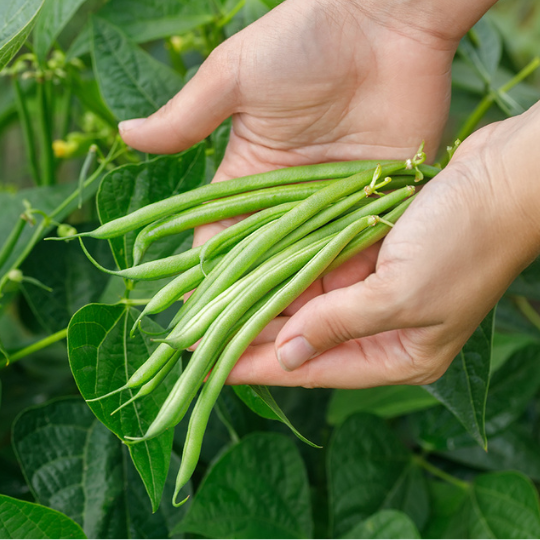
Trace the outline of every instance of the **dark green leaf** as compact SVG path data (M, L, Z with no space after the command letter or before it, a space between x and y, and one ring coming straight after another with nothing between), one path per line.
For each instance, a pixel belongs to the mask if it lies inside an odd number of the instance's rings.
M139 313L122 305L91 304L78 311L71 320L68 330L68 350L71 368L78 386L84 398L89 399L104 395L124 385L131 374L148 358L155 347L149 336L137 330L133 340L128 335ZM125 407L112 417L110 413L134 395L134 391L125 391L100 401L88 404L98 419L119 437L143 435L160 408L178 375L178 370L173 370L161 385L150 395ZM129 446L130 453L150 496L154 510L158 507L168 470L173 438L172 430L150 440ZM148 328L153 332L161 331L155 323Z
M250 435L224 453L212 467L203 481L188 513L180 529L214 538L312 538L312 522L308 481L304 465L293 442L282 435L266 433Z
M264 386L252 385L250 386L235 386L234 389L236 393L251 410L264 418L280 421L289 427L294 434L303 442L315 448L321 447L306 439L292 424L276 402L271 393L268 387Z
M537 491L531 482L523 474L512 472L502 472L478 476L469 490L469 494L460 510L451 521L449 526L444 532L444 537L457 538L538 538L540 534L540 511Z
M367 519L361 522L342 538L359 539L417 539L421 538L417 528L410 518L402 512L394 510L383 510L376 513Z
M348 418L334 433L330 446L327 465L330 503L330 516L334 538L345 534L360 521L364 520L379 510L393 508L405 511L421 529L429 513L429 502L425 480L414 461L410 452L389 428L383 420L368 414L360 413Z
M485 447L487 442L485 431L485 409L489 383L494 317L494 310L492 310L469 339L441 379L430 385L424 387L450 410L479 444Z
M232 123L230 119L229 119L224 122L213 132L211 137L212 143L214 150L214 154L213 156L215 168L217 169L221 163L225 153L226 148L228 144Z
M431 479L428 483L431 505L431 512L430 517L425 529L422 530L423 538L447 538L444 534L455 515L460 509L468 497L468 490L456 485Z
M22 46L31 31L44 0L3 0L0 3L0 71L11 60Z
M32 539L49 539L86 538L81 528L73 521L61 513L39 505L14 499L0 494L0 538Z
M161 538L168 537L174 523L169 523L172 504L167 499L157 513L153 514L145 489L121 442L98 421L82 400L70 398L56 401L26 410L18 419L14 427L14 445L27 480L36 498L40 503L61 511L80 524L90 538ZM171 484L166 497L172 497ZM184 514L182 510L176 513L178 519ZM173 476L167 481L172 484Z
M183 82L180 75L165 65L157 61L127 38L120 30L103 19L95 18L93 22L93 55L95 75L105 102L118 119L123 120L131 118L145 117L153 113L163 105L181 89Z
M83 4L85 0L46 0L38 19L34 31L34 49L40 61L44 61L53 44L63 29L73 16L79 7Z
M204 183L205 156L204 145L200 144L179 155L159 157L147 162L122 166L111 171L103 178L97 198L98 209L101 222L105 223L134 211L146 205L198 187ZM138 229L118 238L109 240L116 262L121 269L132 265L132 248ZM188 249L185 241L190 239L191 232L188 231L156 243L148 251L149 260L169 255L182 245Z
M336 390L333 394L327 412L327 419L329 424L334 425L340 424L349 416L357 412L369 412L385 418L391 418L431 407L439 403L437 399L431 396L424 388L417 386L396 385L383 387L357 390Z

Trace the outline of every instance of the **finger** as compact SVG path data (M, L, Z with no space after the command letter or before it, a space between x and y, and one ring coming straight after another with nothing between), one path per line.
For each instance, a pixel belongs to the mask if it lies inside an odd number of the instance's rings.
M128 145L141 151L156 154L175 153L190 147L206 137L234 112L237 102L237 96L234 72L228 65L224 54L217 50L203 63L194 77L182 88L180 92L165 105L146 119L141 118L125 121L119 124L120 135Z
M288 320L288 317L280 316L270 322L254 340L252 343L253 346L258 345L262 345L268 343L274 343L275 340L280 331Z

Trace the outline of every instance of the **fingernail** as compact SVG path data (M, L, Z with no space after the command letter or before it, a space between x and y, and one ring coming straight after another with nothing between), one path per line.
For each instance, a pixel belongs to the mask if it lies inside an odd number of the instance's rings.
M303 336L298 336L287 342L277 349L277 354L278 360L282 368L286 371L293 371L299 367L308 360L316 356L317 352L309 342Z
M134 118L136 119L132 119L120 122L118 126L119 130L120 133L124 133L137 127L144 123L146 120L146 118Z

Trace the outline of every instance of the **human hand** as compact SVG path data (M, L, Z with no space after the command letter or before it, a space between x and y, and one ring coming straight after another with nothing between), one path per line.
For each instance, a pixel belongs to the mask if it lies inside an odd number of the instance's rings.
M538 171L535 158L540 132L540 103L522 115L484 128L463 142L448 166L424 188L384 241L376 259L357 258L325 277L311 292L312 300L304 299L289 308L288 316L275 320L241 358L228 379L229 384L261 384L287 386L358 388L392 384L427 384L440 377L474 330L520 271L540 253L540 227ZM295 370L288 372L280 368L276 355L276 348L282 365Z

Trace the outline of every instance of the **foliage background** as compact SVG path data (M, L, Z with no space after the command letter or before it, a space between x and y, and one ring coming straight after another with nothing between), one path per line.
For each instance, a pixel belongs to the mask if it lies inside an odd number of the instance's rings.
M95 302L113 307L92 307L80 312L96 320L108 314L132 318L133 306L117 303L125 294L125 283L96 271L75 244L40 241L55 229L35 213L36 225L26 225L10 258L0 268L0 366L0 395L0 537L39 538L89 537L96 538L226 537L465 538L540 537L540 514L537 488L540 478L539 400L540 376L540 267L537 261L524 271L440 381L426 388L398 386L356 391L273 389L272 393L293 424L323 450L300 443L282 423L260 417L246 407L233 389L224 390L206 434L201 461L190 489L194 496L186 506L175 510L169 502L186 427L182 422L169 442L173 449L171 472L167 475L166 458L159 468L164 495L149 489L151 468L143 466L98 419L81 398L70 369L64 340L69 320L81 307ZM116 120L149 114L181 88L216 45L279 3L273 0L68 0L44 0L27 43L0 76L0 245L7 239L24 207L22 201L82 230L93 228L99 220L94 196L102 177L111 169L123 165L120 181L126 182L131 170L144 172L146 179L134 173L129 178L148 188L154 177L173 179L158 185L159 197L181 189L182 162L178 157L151 159L116 143ZM497 91L540 53L540 7L535 0L501 0L463 42L454 63L451 113L442 147L446 147L486 100L491 104L481 122L492 122L522 111L540 98L540 79L537 72L507 92ZM229 127L225 123L204 143L180 159L199 167L189 186L209 181L223 154ZM97 144L99 159L92 166L80 196L77 182L91 144ZM109 268L115 264L108 245L95 242L91 252ZM153 290L138 286L129 292L132 303L147 297ZM16 4L36 13L42 1L19 0L0 7ZM13 268L21 269L26 282L5 278ZM124 75L136 65L142 75L133 82ZM178 246L161 246L162 253L178 250ZM101 420L118 435L118 430L101 415ZM183 235L182 248L189 246L189 235ZM0 60L5 49L0 33Z

